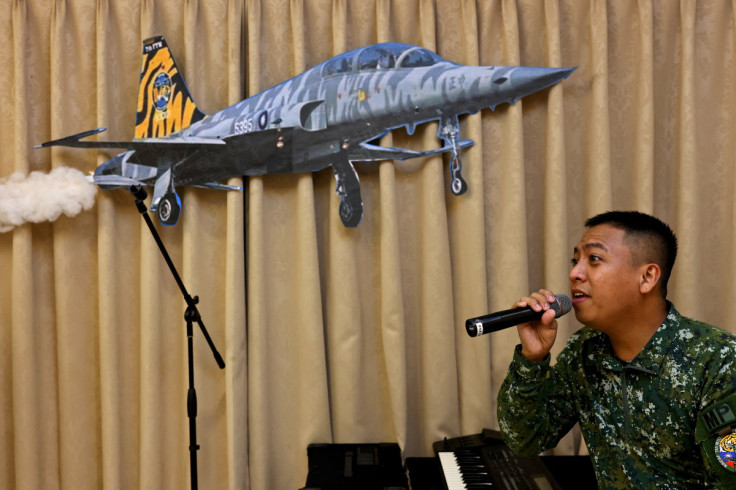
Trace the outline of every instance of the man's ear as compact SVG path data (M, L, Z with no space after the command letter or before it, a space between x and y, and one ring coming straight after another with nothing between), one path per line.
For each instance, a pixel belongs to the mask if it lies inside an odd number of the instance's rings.
M661 276L661 270L658 264L652 263L642 265L640 280L640 293L645 294L652 292L659 283Z

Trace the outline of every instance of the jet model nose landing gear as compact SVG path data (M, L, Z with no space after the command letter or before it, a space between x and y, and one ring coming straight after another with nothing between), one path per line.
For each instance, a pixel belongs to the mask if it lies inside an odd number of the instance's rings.
M459 156L461 146L460 143L460 131L459 122L457 116L453 116L448 118L443 118L440 122L440 126L438 130L438 137L444 141L444 146L451 148L450 169L450 173L451 177L450 188L454 195L462 195L467 191L468 187L466 182L463 178L461 173L462 169L462 163Z
M457 196L464 194L468 188L467 184L461 174L462 164L458 154L457 156L454 149L451 156L450 170L451 178L450 188L452 193Z

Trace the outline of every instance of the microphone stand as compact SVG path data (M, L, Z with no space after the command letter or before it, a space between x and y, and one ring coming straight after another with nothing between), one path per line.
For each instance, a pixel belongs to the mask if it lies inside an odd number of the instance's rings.
M143 217L185 299L187 306L184 316L187 327L188 373L189 384L187 398L187 411L189 422L191 489L197 490L198 486L197 465L197 453L198 447L196 436L197 397L194 385L193 342L193 323L197 322L211 350L218 365L222 370L225 366L224 361L217 350L206 329L196 305L200 302L198 296L191 297L185 287L166 249L147 212L147 207L144 202L147 196L145 190L140 185L132 185L129 190L136 199L136 206Z

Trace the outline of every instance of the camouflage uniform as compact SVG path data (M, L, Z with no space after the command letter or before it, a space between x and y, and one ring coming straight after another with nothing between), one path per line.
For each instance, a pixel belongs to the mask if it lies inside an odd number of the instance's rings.
M736 434L736 336L721 329L681 316L669 303L669 315L642 351L628 364L617 359L605 334L585 327L574 333L552 368L549 355L543 362L535 363L524 358L519 345L499 394L498 416L501 428L508 443L515 452L530 456L552 447L579 421L594 465L599 486L603 488L688 488L709 486L736 488L735 448Z

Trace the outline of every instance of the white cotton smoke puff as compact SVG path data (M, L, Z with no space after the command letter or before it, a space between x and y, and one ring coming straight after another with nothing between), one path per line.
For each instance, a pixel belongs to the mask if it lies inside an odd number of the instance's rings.
M36 223L56 220L62 213L70 218L90 208L94 205L97 187L89 181L82 172L73 168L59 167L47 174L40 172L34 172L26 176L19 171L4 179L0 179L0 232L7 232L15 227L28 222Z

